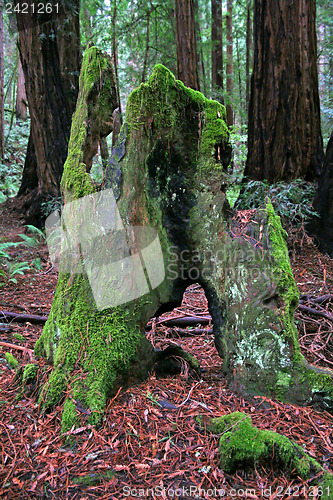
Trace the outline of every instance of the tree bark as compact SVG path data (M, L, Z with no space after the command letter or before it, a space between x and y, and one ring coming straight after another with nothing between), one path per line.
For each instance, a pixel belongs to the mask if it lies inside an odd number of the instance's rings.
M41 207L42 203L54 197L60 197L60 183L64 162L66 158L72 113L74 109L78 90L79 60L79 37L78 14L72 10L65 10L64 4L59 5L59 14L54 11L48 15L47 22L37 22L31 9L28 14L17 14L17 21L19 32L19 42L20 56L25 78L26 90L31 120L31 136L36 162L36 173L34 177L38 179L38 185L26 200L26 222L38 226L42 224L43 213ZM25 170L32 170L31 155L27 156ZM23 176L23 183L24 187L32 183L25 178L31 174L24 171ZM67 22L71 22L71 29L68 30ZM26 190L20 189L19 196Z
M252 46L253 42L252 27L252 11L253 9L252 4L252 0L248 0L247 5L247 12L246 35L246 110L248 111L249 102L250 98L250 72L252 56Z
M21 62L20 55L18 55L18 60L17 81L16 104L15 108L16 114L16 121L25 120L27 119L27 99L25 89L25 83L23 70Z
M118 51L117 28L117 0L113 0L113 11L111 23L112 23L112 61L115 75L116 83L117 98L119 103L117 115L117 125L113 128L112 143L112 148L116 142L123 122L121 101L120 96L120 91L118 71Z
M32 131L30 126L30 131L26 154L21 184L18 192L16 197L20 197L28 195L28 193L37 193L38 188L37 162L36 158L34 145L32 135ZM32 196L29 196L24 204L24 209L28 212L30 207Z
M195 28L195 20L193 0L175 0L176 37L177 55L177 74L179 79L187 86L195 90L200 90L197 62L197 52Z
M227 48L227 53L226 76L226 89L228 97L228 102L226 106L227 116L227 124L229 127L233 126L234 121L233 116L232 102L233 94L233 18L232 20L233 12L233 0L227 0L227 11L226 26Z
M319 215L313 217L309 224L308 230L311 235L315 236L315 240L322 251L329 254L332 259L333 257L333 131L328 143L324 160L322 173L319 179L318 187L313 204L314 209Z
M157 65L147 83L132 92L127 103L126 120L113 153L106 190L96 193L87 170L87 150L92 146L88 132L92 129L96 140L109 129L112 111L117 105L115 84L108 59L94 46L87 51L83 62L80 93L72 127L69 151L62 180L65 203L62 223L58 222L59 231L68 242L67 250L60 259L60 275L50 315L35 348L35 355L45 355L55 367L39 398L44 407L55 405L65 392L70 395L65 402L62 420L64 432L80 423L75 408L78 401L85 410L89 423L100 424L108 395L119 384L145 377L157 358L145 335L145 327L149 319L180 304L184 291L190 284L199 283L204 288L212 321L216 347L223 360L223 370L234 388L242 393L274 395L302 405L317 398L329 406L333 400L332 372L310 367L301 356L293 316L299 295L291 270L283 228L271 204L249 215L241 212L231 213L225 192L227 181L225 170L230 162L231 154L224 106L184 86L163 65Z
M146 15L146 43L144 59L142 75L141 81L144 82L146 81L146 76L148 60L149 46L149 37L150 25L150 21L151 11L148 11Z
M320 172L323 156L323 149L320 122L320 111L318 89L316 31L315 19L316 15L315 0L276 1L256 0L254 4L254 57L249 110L248 145L248 156L244 175L255 180L266 180L271 183L282 180L288 181L299 177L312 182Z
M213 97L223 104L223 36L222 13L222 4L221 0L211 0L211 28L212 50L211 56L212 70L212 89Z
M0 0L0 160L1 162L4 156L4 37L3 28L4 30L3 21L3 7L4 3L3 0Z

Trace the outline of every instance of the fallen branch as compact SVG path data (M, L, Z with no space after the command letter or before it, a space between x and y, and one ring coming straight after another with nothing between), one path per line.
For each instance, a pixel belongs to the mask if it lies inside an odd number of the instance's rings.
M333 321L333 315L329 313L322 310L317 310L313 308L306 306L302 304L299 304L298 307L299 310L315 315L323 317L330 320L331 321Z
M324 295L319 297L312 297L308 295L304 294L306 295L301 295L300 300L300 302L307 302L318 303L316 304L327 302L332 299L333 299L333 295L331 294Z
M164 324L162 325L169 326L188 326L195 325L199 324L204 325L208 324L211 320L211 316L204 316L200 317L194 316L185 316L183 317L171 318L167 318L159 320L155 323L155 327ZM150 330L152 327L152 325L147 323L146 330Z
M11 349L22 350L20 351L25 351L30 354L28 355L33 355L33 352L35 352L31 349L25 348L27 347L19 346L17 345L4 342L1 342L0 340L0 346L6 347Z
M0 332L8 333L13 331L13 328L8 325L2 324L0 324Z
M213 330L211 327L210 329L198 328L187 329L177 328L176 333L180 335L182 337L188 337L197 335L208 334L213 334Z
M45 316L40 316L36 315L24 314L15 313L7 311L0 311L0 319L3 319L15 322L24 322L37 323L35 324L41 323L45 323L49 317Z

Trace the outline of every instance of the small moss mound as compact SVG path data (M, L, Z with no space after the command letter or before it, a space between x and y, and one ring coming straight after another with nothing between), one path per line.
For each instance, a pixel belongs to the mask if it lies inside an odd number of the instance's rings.
M8 363L12 369L16 369L18 367L19 363L17 359L10 353L5 353L5 357Z
M22 382L23 386L24 386L31 383L36 379L38 370L38 366L35 364L28 364L24 369L22 378Z
M14 338L20 341L24 341L26 340L24 336L18 333L15 333L14 336Z
M297 444L289 440L286 436L267 430L261 430L253 426L250 417L244 413L240 412L235 412L218 418L212 419L207 428L217 434L222 434L219 444L220 463L224 471L230 473L234 473L237 469L242 468L249 467L253 468L261 464L271 463L280 468L305 479L309 479L315 475L323 471L322 466L316 461L305 453L303 449ZM330 485L333 479L331 474L325 471L322 477L322 484Z

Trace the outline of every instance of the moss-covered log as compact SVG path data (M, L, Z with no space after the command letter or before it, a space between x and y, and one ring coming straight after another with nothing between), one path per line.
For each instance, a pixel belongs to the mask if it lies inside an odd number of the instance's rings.
M90 423L100 422L107 397L123 375L133 381L147 374L154 361L154 351L145 336L145 326L149 318L178 305L187 286L197 282L204 287L213 321L216 346L223 360L223 370L237 389L245 392L275 395L286 400L310 404L316 395L329 406L331 402L332 381L330 372L309 367L301 356L293 316L299 296L290 266L283 229L268 200L266 210L231 213L225 192L228 182L227 169L231 151L224 106L186 87L163 66L158 65L147 83L143 84L129 96L126 113L126 120L111 156L105 187L112 188L126 237L115 245L114 233L109 240L97 238L91 253L97 260L85 258L83 244L77 248L75 273L62 268L50 316L35 349L36 354L45 355L54 365L54 370L40 397L45 407L54 404L67 392L63 417L63 431L76 423L78 406ZM115 106L115 93L109 61L93 46L86 53L83 64L79 99L73 122L68 156L62 181L62 187L67 204L83 197L95 203L94 186L90 177L91 145L96 143L101 130L106 133ZM129 301L118 300L116 307L105 307L105 297L112 302L120 292L112 277L103 274L98 257L102 247L111 247L110 256L120 253L127 242L133 258L147 243L140 232L132 228L151 228L158 236L158 243L154 240L156 255L161 247L160 262L150 255L155 267L150 267L143 249L139 257L148 289ZM92 273L100 286L97 292L92 288ZM73 226L86 228L84 220ZM165 273L164 279L160 279L163 266Z
M214 433L221 434L219 446L220 465L226 473L234 473L237 469L254 468L263 465L271 464L294 475L310 481L312 486L320 484L323 492L322 498L329 500L331 497L330 493L333 487L333 475L322 467L317 461L308 455L300 445L291 441L285 436L269 430L260 430L252 425L251 417L241 412L235 412L224 416L212 419L208 424L208 429Z

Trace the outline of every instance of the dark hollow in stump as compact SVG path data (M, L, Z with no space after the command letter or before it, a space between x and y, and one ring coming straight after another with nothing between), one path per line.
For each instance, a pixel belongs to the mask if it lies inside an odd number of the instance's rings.
M197 281L204 289L212 318L216 347L223 361L223 371L235 389L245 394L264 394L295 403L308 404L316 399L329 408L332 402L332 380L330 371L311 367L301 355L294 320L294 311L298 301L298 292L290 266L284 232L269 200L265 209L242 212L231 212L225 193L228 182L226 171L231 153L224 106L186 87L163 66L157 64L149 81L131 93L126 110L126 120L111 156L105 187L113 189L126 237L113 252L118 254L129 241L134 228L153 228L158 236L162 261L152 270L142 249L140 260L149 286L144 294L127 302L105 308L99 304L90 280L94 262L84 253L84 244L77 246L75 270L68 269L63 263L50 316L35 347L35 355L44 355L55 367L39 398L46 409L57 402L67 390L62 419L63 432L78 424L76 406L85 408L87 421L94 424L101 422L107 398L119 383L132 382L146 376L155 361L154 350L145 335L145 326L150 318L178 305L186 288ZM66 204L85 197L95 203L95 188L88 172L91 159L90 147L115 109L110 62L95 46L86 51L81 74L81 86L76 112L73 119L68 158L65 165L62 186ZM112 281L101 272L98 276L99 292L116 296ZM104 239L92 249L97 260L102 248L115 243L112 235L109 242ZM164 265L165 278L157 283L155 277L161 274ZM134 245L130 248L133 255L140 250ZM90 115L97 121L93 126L89 121ZM71 226L81 226L76 220ZM87 231L87 220L82 226Z

